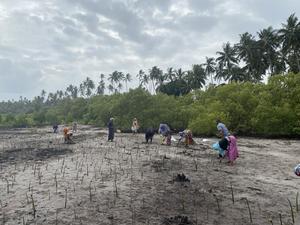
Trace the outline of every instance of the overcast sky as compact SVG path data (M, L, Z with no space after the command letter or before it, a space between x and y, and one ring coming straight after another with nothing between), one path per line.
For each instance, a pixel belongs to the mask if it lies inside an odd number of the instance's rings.
M70 84L78 85L87 76L98 82L100 73L107 75L115 70L136 75L140 69L147 70L155 65L166 71L167 67L190 69L192 64L198 64L203 62L206 56L215 56L216 51L220 50L224 42L237 42L240 34L247 31L254 34L261 29L271 26L278 28L285 22L289 15L295 12L296 16L300 17L300 0L110 0L0 0L0 100L17 99L21 96L31 98L39 94L42 89L53 92L59 89L63 90ZM138 85L136 80L131 86Z

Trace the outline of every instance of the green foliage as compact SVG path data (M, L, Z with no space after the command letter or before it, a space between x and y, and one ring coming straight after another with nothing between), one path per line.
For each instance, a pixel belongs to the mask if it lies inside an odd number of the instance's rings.
M190 92L191 89L189 88L187 83L185 80L181 79L182 80L175 80L170 82L166 84L163 84L158 87L157 91L170 95L179 96L184 95Z
M244 135L277 136L295 136L300 134L300 74L275 75L270 78L267 84L245 82L241 83L233 82L229 84L216 87L210 86L206 91L198 90L182 96L171 96L161 93L154 95L142 88L132 89L127 93L109 95L98 95L87 99L81 98L63 98L50 105L46 102L39 105L36 110L25 113L2 113L0 117L1 127L20 127L49 124L77 122L105 127L110 117L114 117L116 127L125 131L131 129L132 118L137 118L142 130L149 127L158 128L159 123L168 123L172 129L178 130L189 128L197 135L216 135L216 118L221 119L232 132ZM36 100L32 104L37 105ZM14 103L20 105L19 101Z

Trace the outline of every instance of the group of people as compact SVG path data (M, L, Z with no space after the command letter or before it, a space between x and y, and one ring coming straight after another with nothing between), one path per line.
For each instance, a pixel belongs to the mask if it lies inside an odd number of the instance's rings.
M212 148L218 152L218 159L222 159L226 157L228 158L228 164L232 165L239 155L236 140L234 136L230 134L227 128L224 123L219 120L216 120L218 133L220 140L212 145ZM171 131L170 127L166 123L161 123L159 126L158 132L161 136L161 144L170 145L172 140ZM195 144L195 142L193 138L192 131L188 129L179 132L179 138L177 144L183 144L187 146ZM108 141L113 141L114 137L114 123L113 125L114 118L110 118L108 125ZM145 137L146 143L152 143L152 140L155 133L155 129L151 128L147 128L145 133ZM139 127L139 123L135 117L132 122L132 126L131 129L133 134L137 134Z
M217 151L219 155L218 158L221 159L225 158L226 156L228 159L228 163L232 166L234 162L239 156L236 140L236 138L232 135L229 132L226 126L218 119L219 120L216 120L217 125L218 135L221 139L217 142L212 145L212 148Z

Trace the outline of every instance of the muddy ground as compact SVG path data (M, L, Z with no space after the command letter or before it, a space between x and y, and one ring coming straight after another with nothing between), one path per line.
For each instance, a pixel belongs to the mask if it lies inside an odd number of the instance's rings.
M227 166L225 159L221 162L217 159L217 155L209 146L218 139L196 139L198 144L188 149L182 146L161 146L159 137L155 135L153 144L144 144L143 134L116 134L115 142L107 142L106 131L81 125L73 137L76 144L68 145L63 143L62 134L52 134L50 128L4 130L0 131L0 224L75 224L132 224L138 225L147 224L178 225L215 224L234 225L257 224L294 224L300 224L300 202L298 208L296 202L297 192L300 192L300 178L293 174L293 168L300 163L300 141L290 140L274 140L243 138L238 139L240 155L234 166ZM293 209L291 212L289 200Z

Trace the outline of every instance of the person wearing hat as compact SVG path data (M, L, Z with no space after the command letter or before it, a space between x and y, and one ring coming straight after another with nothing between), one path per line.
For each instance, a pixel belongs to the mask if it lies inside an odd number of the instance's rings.
M110 118L110 119L107 126L108 126L108 141L111 141L112 142L114 138L114 126L113 122L114 118Z

